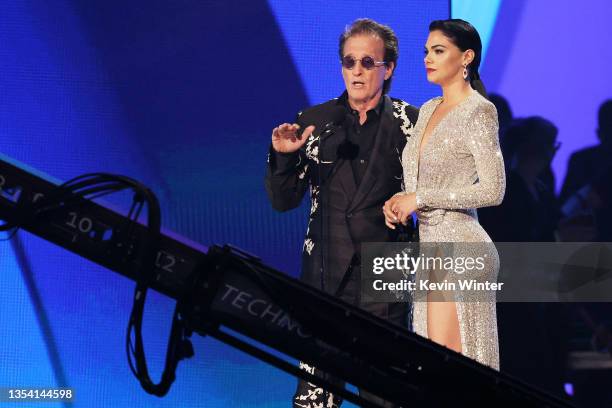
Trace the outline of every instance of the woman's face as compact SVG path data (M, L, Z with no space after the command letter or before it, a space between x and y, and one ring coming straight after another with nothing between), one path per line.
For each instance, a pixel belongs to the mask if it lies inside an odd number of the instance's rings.
M474 54L473 50L467 50L463 52L447 37L439 30L430 31L425 47L425 56L424 60L428 81L440 85L444 85L459 80L463 80L463 68L473 60Z

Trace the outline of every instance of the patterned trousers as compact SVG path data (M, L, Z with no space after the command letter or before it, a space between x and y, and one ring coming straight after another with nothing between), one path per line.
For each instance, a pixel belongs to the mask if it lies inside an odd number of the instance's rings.
M360 303L360 281L359 266L352 266L345 280L342 284L336 296L345 302L353 304L374 315L403 327L408 327L408 322L410 306L408 303ZM325 390L319 386L304 380L299 379L296 392L293 398L293 408L338 408L342 403L342 399ZM299 367L313 375L324 379L333 384L343 387L344 383L340 380L320 371L311 365L301 362ZM393 408L397 406L365 391L359 390L360 397L387 408Z

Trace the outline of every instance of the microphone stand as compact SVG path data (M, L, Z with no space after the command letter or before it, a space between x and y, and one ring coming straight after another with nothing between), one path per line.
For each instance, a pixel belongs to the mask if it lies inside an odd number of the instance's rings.
M352 119L348 111L340 121L333 121L326 124L319 137L319 167L318 165L319 180L320 224L319 229L321 242L320 261L320 280L321 290L325 291L325 274L327 269L325 263L326 257L323 251L328 252L329 246L327 241L328 237L326 234L328 229L324 228L327 224L324 217L327 211L328 201L327 202L328 194L324 193L324 188L328 187L327 183L335 174L338 168L338 162L340 158L337 151L330 170L327 172L328 176L324 179L323 162L324 142L323 137L326 136L328 137L334 134L338 128L346 128L347 119ZM340 148L348 140L345 133L345 138L339 145ZM352 123L352 120L348 122Z
M320 280L321 290L325 292L325 275L326 267L325 262L329 247L327 244L328 237L324 234L328 232L324 226L327 225L326 221L324 217L326 213L325 209L328 204L327 200L328 194L324 193L324 189L327 185L323 178L324 174L323 167L323 157L324 145L323 136L330 136L334 134L336 130L332 121L331 123L326 124L319 136L319 164L318 168L319 176L320 227L320 240L321 244L320 255ZM337 166L338 159L337 154L329 172L329 176L326 181L332 177ZM329 400L329 392L324 388L324 399ZM328 381L327 374L326 376L325 376Z
M319 163L318 169L319 177L319 183L320 223L319 228L321 249L320 250L320 286L322 291L325 291L325 270L326 272L325 261L326 257L324 251L328 250L327 240L324 217L326 212L325 208L327 205L327 194L324 194L324 190L327 186L324 181L323 160L324 136L330 136L334 134L336 130L333 122L329 122L324 127L319 136L319 151L318 155ZM337 165L337 156L333 163L329 174L332 175L333 171Z

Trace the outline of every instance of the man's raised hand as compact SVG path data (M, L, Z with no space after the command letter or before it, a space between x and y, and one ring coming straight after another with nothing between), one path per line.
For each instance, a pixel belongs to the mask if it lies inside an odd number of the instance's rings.
M272 136L272 145L274 150L281 153L291 153L300 149L315 129L313 125L306 127L301 135L299 133L300 126L296 124L291 124L285 123L273 129Z

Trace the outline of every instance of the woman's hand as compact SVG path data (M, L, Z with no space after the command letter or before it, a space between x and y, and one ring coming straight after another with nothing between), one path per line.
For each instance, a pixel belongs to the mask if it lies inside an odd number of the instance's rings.
M401 195L398 195L396 200L392 203L390 208L391 212L395 215L398 221L404 225L406 225L410 216L417 210L416 197L416 193L413 192Z
M385 217L385 224L391 229L395 229L395 226L399 221L396 214L392 211L392 207L396 204L394 203L404 194L398 193L390 198L390 199L386 201L383 207L383 213Z
M383 211L385 218L385 223L389 228L394 229L396 228L395 224L400 223L406 225L411 214L417 210L416 201L416 193L403 193L401 194L397 194L386 201L383 207Z

